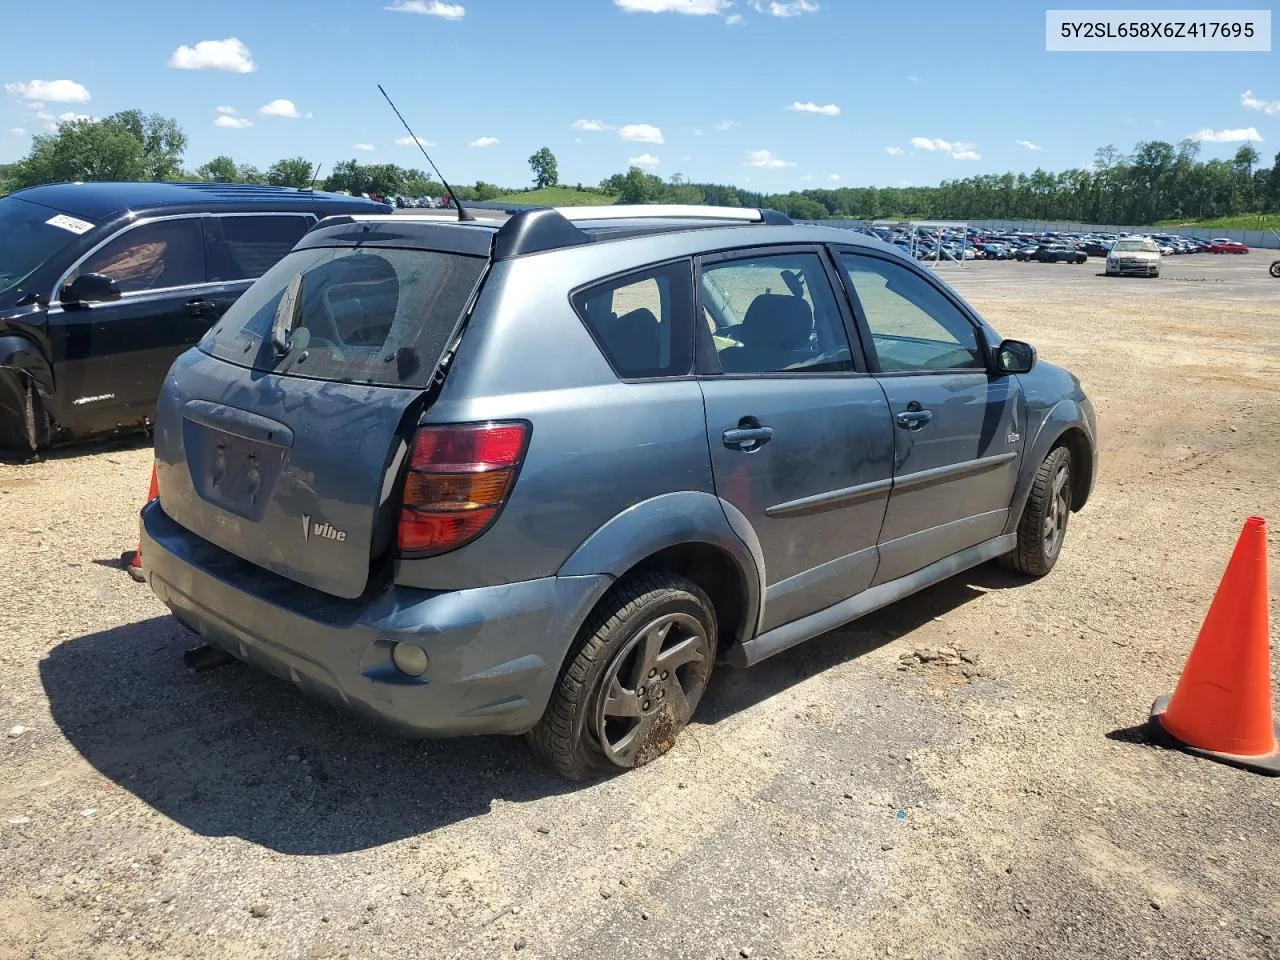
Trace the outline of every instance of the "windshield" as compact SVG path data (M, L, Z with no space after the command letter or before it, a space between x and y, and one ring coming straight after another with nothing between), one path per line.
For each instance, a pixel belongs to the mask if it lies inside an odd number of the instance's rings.
M74 242L78 236L93 228L93 224L62 214L55 210L14 197L0 197L0 295L19 288L28 276L60 251Z
M265 371L319 379L397 386L427 386L484 270L487 258L418 250L347 248L310 248L290 253L269 270L234 304L201 344L201 349L227 361Z
M1159 252L1156 243L1150 240L1126 239L1126 240L1117 240L1113 247L1113 252L1144 252L1155 253Z

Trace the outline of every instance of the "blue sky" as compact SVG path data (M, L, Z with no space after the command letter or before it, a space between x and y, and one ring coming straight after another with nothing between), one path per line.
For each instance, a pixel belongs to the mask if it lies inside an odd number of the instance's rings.
M823 185L923 185L970 174L1083 166L1107 142L1128 151L1138 140L1206 135L1201 157L1228 156L1247 138L1269 164L1280 145L1280 64L1275 53L1046 53L1044 6L1017 0L875 3L852 0L225 0L176 7L168 0L128 0L107 17L99 0L20 5L8 17L10 37L49 37L49 43L8 43L0 69L0 163L25 156L31 135L66 113L100 116L131 107L176 117L189 135L188 168L221 153L263 167L284 156L304 155L326 166L346 158L425 166L376 89L382 82L450 179L517 185L529 180L527 157L544 144L557 155L562 182L593 183L636 162L661 175L744 185L769 192ZM1125 9L1172 7L1130 0Z

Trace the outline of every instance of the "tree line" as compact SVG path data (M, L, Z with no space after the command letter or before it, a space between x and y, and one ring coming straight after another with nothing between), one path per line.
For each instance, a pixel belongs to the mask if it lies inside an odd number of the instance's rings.
M595 189L624 203L652 202L772 207L799 219L911 217L945 219L1029 219L1142 225L1172 219L1196 220L1280 210L1280 152L1268 167L1250 144L1242 145L1230 160L1200 160L1200 142L1188 139L1176 144L1144 140L1126 155L1112 145L1099 149L1090 168L981 175L918 187L846 187L767 194L722 184L691 182L679 173L665 179L635 167L607 178ZM314 163L305 157L284 158L263 170L221 155L190 171L182 165L188 138L174 119L129 109L100 120L82 119L62 122L56 131L35 136L26 159L0 167L0 194L34 184L83 180L185 180L266 184L384 195L440 196L444 186L421 170L388 163L339 162L321 179ZM463 200L519 199L519 191L557 186L559 178L558 162L549 148L543 147L530 156L531 186L509 190L483 181L454 187Z

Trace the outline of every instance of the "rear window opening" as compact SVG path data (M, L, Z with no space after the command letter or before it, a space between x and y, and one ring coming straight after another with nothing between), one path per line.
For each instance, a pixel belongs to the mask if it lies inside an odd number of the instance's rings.
M261 277L232 307L200 345L204 351L231 363L284 375L391 386L427 386L485 270L487 258L453 253L381 248L307 248L290 253ZM273 342L273 328L287 294L288 348L282 352Z

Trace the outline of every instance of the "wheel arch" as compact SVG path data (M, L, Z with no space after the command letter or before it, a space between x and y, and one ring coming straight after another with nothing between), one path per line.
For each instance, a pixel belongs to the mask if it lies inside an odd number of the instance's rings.
M1072 399L1062 399L1047 412L1034 436L1029 439L1015 489L1005 533L1016 532L1039 466L1052 450L1059 446L1065 446L1071 454L1072 511L1078 511L1085 506L1092 490L1096 467L1096 454L1086 418L1079 404Z
M575 551L557 573L562 576L606 574L618 581L645 572L664 570L683 574L703 588L715 606L722 648L749 639L757 633L764 591L763 553L748 521L734 508L708 492L681 492L661 495L630 507L596 530Z

